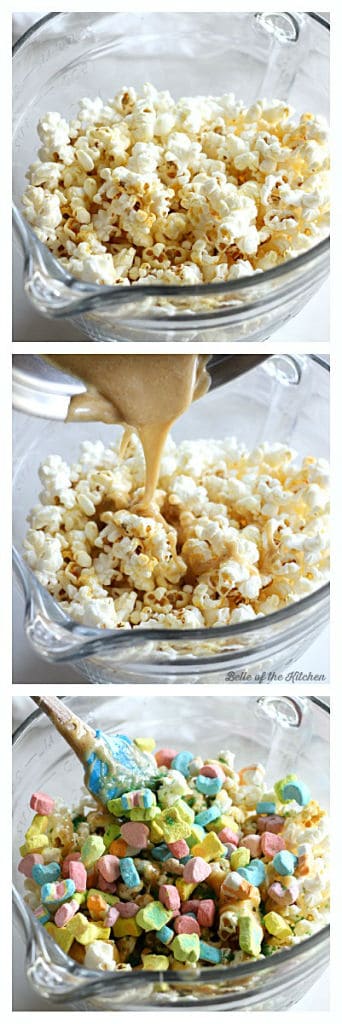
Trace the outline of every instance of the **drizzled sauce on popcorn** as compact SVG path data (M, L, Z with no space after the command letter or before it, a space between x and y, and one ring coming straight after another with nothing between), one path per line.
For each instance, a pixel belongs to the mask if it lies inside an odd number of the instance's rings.
M72 397L69 405L67 421L99 421L122 424L125 429L120 450L123 456L132 429L138 434L144 450L146 470L144 493L133 506L131 510L143 515L159 516L159 510L154 498L158 482L161 459L167 436L174 422L189 408L190 404L208 390L210 378L206 368L207 357L196 355L78 355L70 354L45 358L82 380L87 388L86 392Z

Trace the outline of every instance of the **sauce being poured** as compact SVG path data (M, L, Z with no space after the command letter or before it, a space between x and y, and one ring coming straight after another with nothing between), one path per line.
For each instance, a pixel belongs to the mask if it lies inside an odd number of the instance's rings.
M125 427L121 449L123 455L132 428L138 433L143 447L146 467L144 494L134 508L136 512L146 515L158 513L154 500L159 475L161 458L167 436L173 424L188 408L192 402L208 390L210 378L206 370L207 356L188 355L79 355L70 354L45 357L51 362L82 381L86 385L87 391L71 398L67 417L67 421L86 421L93 420L121 424Z

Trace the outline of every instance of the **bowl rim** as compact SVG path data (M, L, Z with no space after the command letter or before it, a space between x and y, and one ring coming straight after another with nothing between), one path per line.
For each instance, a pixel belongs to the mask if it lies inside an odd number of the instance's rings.
M201 967L199 971L204 971L203 978L196 978L197 968L189 975L189 984L203 984L226 980L234 980L252 973L261 974L269 969L273 961L281 966L291 963L306 950L310 952L328 942L330 934L330 922L307 938L273 956L266 956L261 960L253 960L234 965L227 965L213 968ZM70 972L89 982L99 981L99 972L91 971L75 962L66 954L59 950L65 965ZM25 732L30 728L36 719L44 717L44 712L38 707L20 724L12 735L12 751ZM134 981L137 975L137 987L145 982L163 981L163 983L170 983L169 971L160 971L156 977L156 972L150 971L133 972ZM116 973L104 972L101 976L101 988L114 988L121 984ZM306 700L317 707L330 717L330 706L322 697L308 696ZM28 918L31 924L32 915L13 882L12 886L15 900L24 911L28 911ZM182 982L185 986L186 980L183 971L172 971L172 982ZM38 928L38 933L46 941L47 936L44 926L34 920L34 926ZM233 997L237 1000L245 998L246 993L232 993ZM77 695L69 694L64 699L77 700ZM82 990L76 988L75 993L76 997L82 996ZM119 979L127 979L125 972L119 972ZM229 1002L229 993L222 993L222 998ZM211 1000L206 1003L203 999L202 1005L211 1005ZM113 695L103 695L105 699L110 699ZM87 989L84 995L89 994Z
M58 275L72 291L74 298L77 293L81 296L96 299L103 299L105 304L113 299L138 304L145 298L170 297L174 296L199 297L223 296L228 293L240 292L253 294L253 288L273 281L281 283L292 270L305 269L314 259L315 263L330 252L330 235L327 236L304 252L271 269L249 275L245 275L236 280L216 283L206 283L194 285L185 285L150 284L138 287L100 285L80 280L69 273L60 263L45 244L40 241L18 207L14 203L14 208L17 214L17 223L21 223L27 235L34 242L41 254L48 253L51 265L55 267ZM18 38L12 49L13 60L26 42L40 30L42 26L51 20L71 14L85 13L90 14L91 12L66 11L49 13L41 18ZM330 32L330 23L324 18L313 12L305 12L306 16L321 25ZM117 12L97 12L114 16ZM222 12L228 17L232 12ZM139 14L132 10L129 14ZM226 312L224 306L220 313Z

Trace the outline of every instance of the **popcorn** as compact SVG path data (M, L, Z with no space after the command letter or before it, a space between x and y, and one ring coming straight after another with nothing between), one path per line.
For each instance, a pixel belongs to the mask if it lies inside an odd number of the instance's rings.
M132 88L123 88L112 100L82 98L76 116L69 122L57 112L47 112L38 123L38 134L42 143L37 160L27 169L28 186L23 197L24 214L38 236L73 276L89 282L112 286L150 283L195 284L234 280L271 268L307 250L327 235L329 223L329 162L327 126L323 118L306 113L296 119L292 108L278 100L259 100L248 108L233 95L184 97L176 102L168 92L159 92L150 84L145 84L139 94Z
M147 628L194 628L235 625L275 612L318 588L327 580L329 564L328 490L328 466L324 460L307 457L301 460L286 445L266 443L249 452L234 439L185 441L177 447L170 438L164 452L156 497L161 513L160 517L138 515L130 509L140 497L144 481L144 460L140 443L133 433L122 458L119 445L83 442L77 462L70 467L57 455L48 456L39 473L43 488L39 502L31 511L24 547L27 562L39 580L72 618L85 626L114 629ZM304 843L309 828L296 822ZM313 823L314 830L320 828L322 823Z

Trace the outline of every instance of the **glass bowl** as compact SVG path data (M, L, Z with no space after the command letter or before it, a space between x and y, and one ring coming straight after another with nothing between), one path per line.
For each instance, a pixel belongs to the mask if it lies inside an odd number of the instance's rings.
M238 340L263 340L303 308L328 273L329 245L328 237L307 252L274 269L229 283L179 287L155 285L138 288L100 286L81 282L65 272L44 244L40 243L20 212L27 168L36 157L38 119L48 110L58 110L68 117L75 112L79 98L114 95L124 85L142 86L147 79L160 89L169 89L176 98L188 94L222 94L228 89L249 104L262 95L287 100L300 112L307 110L327 116L329 100L329 23L316 14L286 13L89 13L74 12L47 15L22 37L14 48L13 75L13 145L15 228L24 256L24 287L27 295L40 314L52 318L68 318L94 340L173 342L232 342Z
M306 597L273 614L234 626L187 630L154 629L108 630L83 627L71 620L23 562L20 554L27 528L26 516L37 500L40 488L37 468L49 453L57 453L71 462L76 459L81 441L100 439L109 444L119 428L94 423L84 424L51 422L17 413L15 419L14 444L14 518L15 570L25 598L25 630L37 653L48 662L72 662L74 668L92 682L198 682L239 680L246 671L250 679L260 681L264 673L281 670L299 657L317 637L329 615L329 588L327 584ZM265 440L289 444L302 456L309 454L327 458L329 442L329 366L318 357L271 356L247 374L209 393L191 407L175 426L171 433L176 441L192 438L235 436L251 448Z
M329 954L329 926L302 942L283 952L256 962L245 963L229 968L200 968L182 972L162 973L147 972L100 974L88 971L61 952L22 901L23 877L17 870L18 850L32 816L29 807L30 794L40 788L64 799L69 807L78 802L82 777L82 766L44 715L36 710L14 734L13 759L14 800L13 805L13 866L15 921L25 939L27 975L34 989L41 995L68 1008L90 1010L166 1008L232 1010L286 1010L302 998L326 966ZM176 735L179 746L213 756L222 747L235 751L237 768L253 761L263 763L270 783L294 770L308 784L314 797L327 810L329 801L329 707L317 699L216 697L210 704L207 697L179 698L167 696L161 705L160 698L67 698L67 704L92 726L133 735L153 735L160 745L170 745Z

